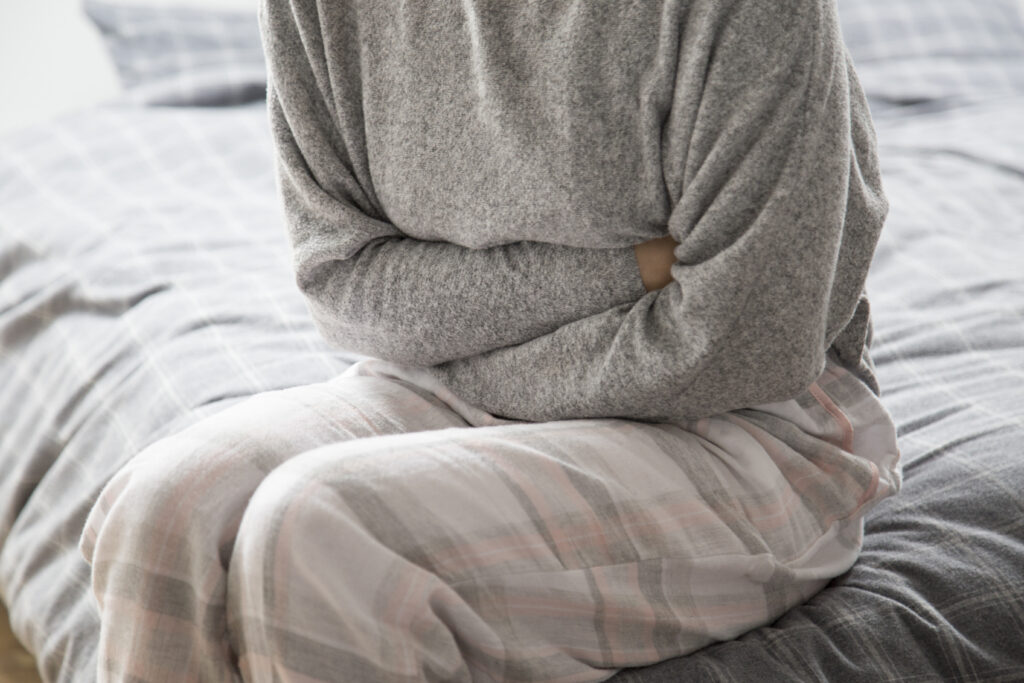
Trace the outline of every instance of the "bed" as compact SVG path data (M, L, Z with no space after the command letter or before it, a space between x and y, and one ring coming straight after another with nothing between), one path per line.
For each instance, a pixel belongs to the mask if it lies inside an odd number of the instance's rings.
M293 280L274 180L255 12L109 0L85 0L84 8L103 33L126 88L118 99L0 137L0 593L15 632L47 682L92 680L99 626L78 541L85 517L106 480L146 445L258 392L326 380L362 357L329 346L319 337ZM868 513L863 555L852 569L774 623L732 640L647 667L608 672L615 683L686 681L1024 681L1024 216L1024 2L1014 0L839 0L843 31L874 113L890 214L867 281L874 321L872 352L885 402L898 424L904 472L903 490Z

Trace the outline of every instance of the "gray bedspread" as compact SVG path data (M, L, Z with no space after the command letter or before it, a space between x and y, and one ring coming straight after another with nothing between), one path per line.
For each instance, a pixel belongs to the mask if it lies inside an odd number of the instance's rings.
M76 547L85 515L107 478L147 444L255 392L325 380L360 357L331 349L318 336L292 279L275 187L263 101L219 107L147 107L124 103L89 109L0 139L0 595L9 607L15 633L37 657L45 681L89 681L98 630L85 564ZM892 209L868 281L875 322L874 356L886 404L899 424L905 478L902 491L869 513L861 561L817 596L767 627L675 660L614 675L614 681L1024 681L1024 250L1024 93L916 103L874 102L883 170Z

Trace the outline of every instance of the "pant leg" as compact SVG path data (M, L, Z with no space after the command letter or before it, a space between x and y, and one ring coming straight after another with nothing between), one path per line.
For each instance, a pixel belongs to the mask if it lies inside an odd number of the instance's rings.
M465 421L431 393L405 382L372 377L343 375L332 382L261 394L203 420L177 434L154 443L125 465L107 484L89 514L79 547L92 568L92 586L101 616L98 660L100 681L239 681L225 631L226 577L238 524L252 492L271 470L298 454L325 444L390 434L467 426Z
M246 681L601 681L624 667L642 666L680 655L768 623L815 593L853 564L861 547L864 511L899 488L895 428L875 397L848 373L831 366L810 391L796 399L678 425L602 419L481 426L476 429L386 436L323 447L296 457L270 473L251 498L240 526L228 578L229 633Z

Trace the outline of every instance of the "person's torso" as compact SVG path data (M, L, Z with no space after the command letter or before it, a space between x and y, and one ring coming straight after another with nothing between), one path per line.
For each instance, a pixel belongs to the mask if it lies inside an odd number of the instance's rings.
M677 65L686 22L715 3L548 0L378 3L366 0L322 4L330 84L352 168L377 212L409 237L481 248L524 240L597 248L630 246L668 234L669 216L683 189L682 171L689 141L682 138L700 107L700 84L689 78L691 92L678 92ZM877 385L866 343L870 320L866 298L835 341L839 360L877 392ZM696 49L713 52L712 42Z
M349 35L360 42L360 64L335 64L360 82L367 169L376 198L387 219L412 238L449 241L475 249L524 239L590 247L628 246L665 234L671 203L661 161L661 131L672 94L679 20L669 8L676 2L520 2L468 0L464 2L356 3L355 25L348 25Z

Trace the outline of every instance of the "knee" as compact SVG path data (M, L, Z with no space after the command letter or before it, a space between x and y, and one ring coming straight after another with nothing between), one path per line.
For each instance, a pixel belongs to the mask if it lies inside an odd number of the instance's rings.
M284 645L277 642L278 630L266 628L268 614L273 616L269 623L288 624L290 618L319 613L333 599L321 593L310 594L310 587L331 581L323 573L341 571L353 562L353 556L341 557L325 562L320 559L324 553L332 553L342 539L344 522L337 506L329 511L326 495L317 479L317 468L310 464L309 452L280 465L266 476L250 497L237 530L228 571L228 621L232 647L242 655L240 662L243 672L251 665L244 653L280 654ZM246 679L261 680L256 672L248 670ZM359 552L350 546L349 552Z
M366 440L357 440L306 452L277 467L264 478L249 499L237 530L230 571L238 588L247 593L250 601L265 602L260 591L272 596L274 584L290 586L289 601L297 599L299 585L321 582L323 572L351 565L357 556L364 564L381 553L393 555L395 542L386 529L390 518L384 499L371 491L377 488L373 480L382 475L376 470L378 458L368 457L372 445Z
M274 593L273 585L289 585L289 600L297 599L296 583L314 589L323 582L325 575L344 567L361 566L362 570L355 572L371 581L363 588L372 589L373 581L397 566L415 566L446 579L452 578L435 550L451 536L442 519L456 502L444 500L451 484L439 453L450 435L439 431L429 437L422 434L401 434L349 441L306 451L268 473L250 498L238 529L230 570L239 593L246 593L257 612L269 607L259 591ZM438 502L434 510L422 505L418 497L424 488L433 491ZM322 605L327 596L318 594L314 602ZM348 582L356 577L346 572Z
M89 512L79 544L81 553L91 565L102 556L106 560L131 561L132 556L156 547L169 547L197 534L207 534L232 519L237 523L249 493L256 487L263 471L252 456L251 439L228 424L219 429L199 423L149 445L121 467L105 485Z
M240 654L239 665L248 680L276 680L275 672L265 669L270 662L295 671L306 671L309 662L297 659L305 649L295 645L300 633L330 633L342 642L357 643L366 641L365 629L377 619L374 604L379 603L380 582L394 572L396 560L392 550L362 518L364 511L345 505L346 493L359 485L356 476L343 465L339 476L338 462L358 447L355 442L345 445L345 454L336 447L307 452L274 469L262 482L250 498L239 526L228 570L228 631L233 649Z
M329 498L337 493L328 490L321 474L326 465L321 458L321 449L299 455L271 471L258 485L248 500L237 531L235 552L232 558L232 567L250 574L257 573L265 564L267 554L279 554L292 559L295 551L301 553L302 549L297 547L317 534L310 534L310 524L323 517L328 509L337 523L343 511L343 506L330 504ZM339 445L329 449L337 453ZM331 537L329 532L323 538Z

